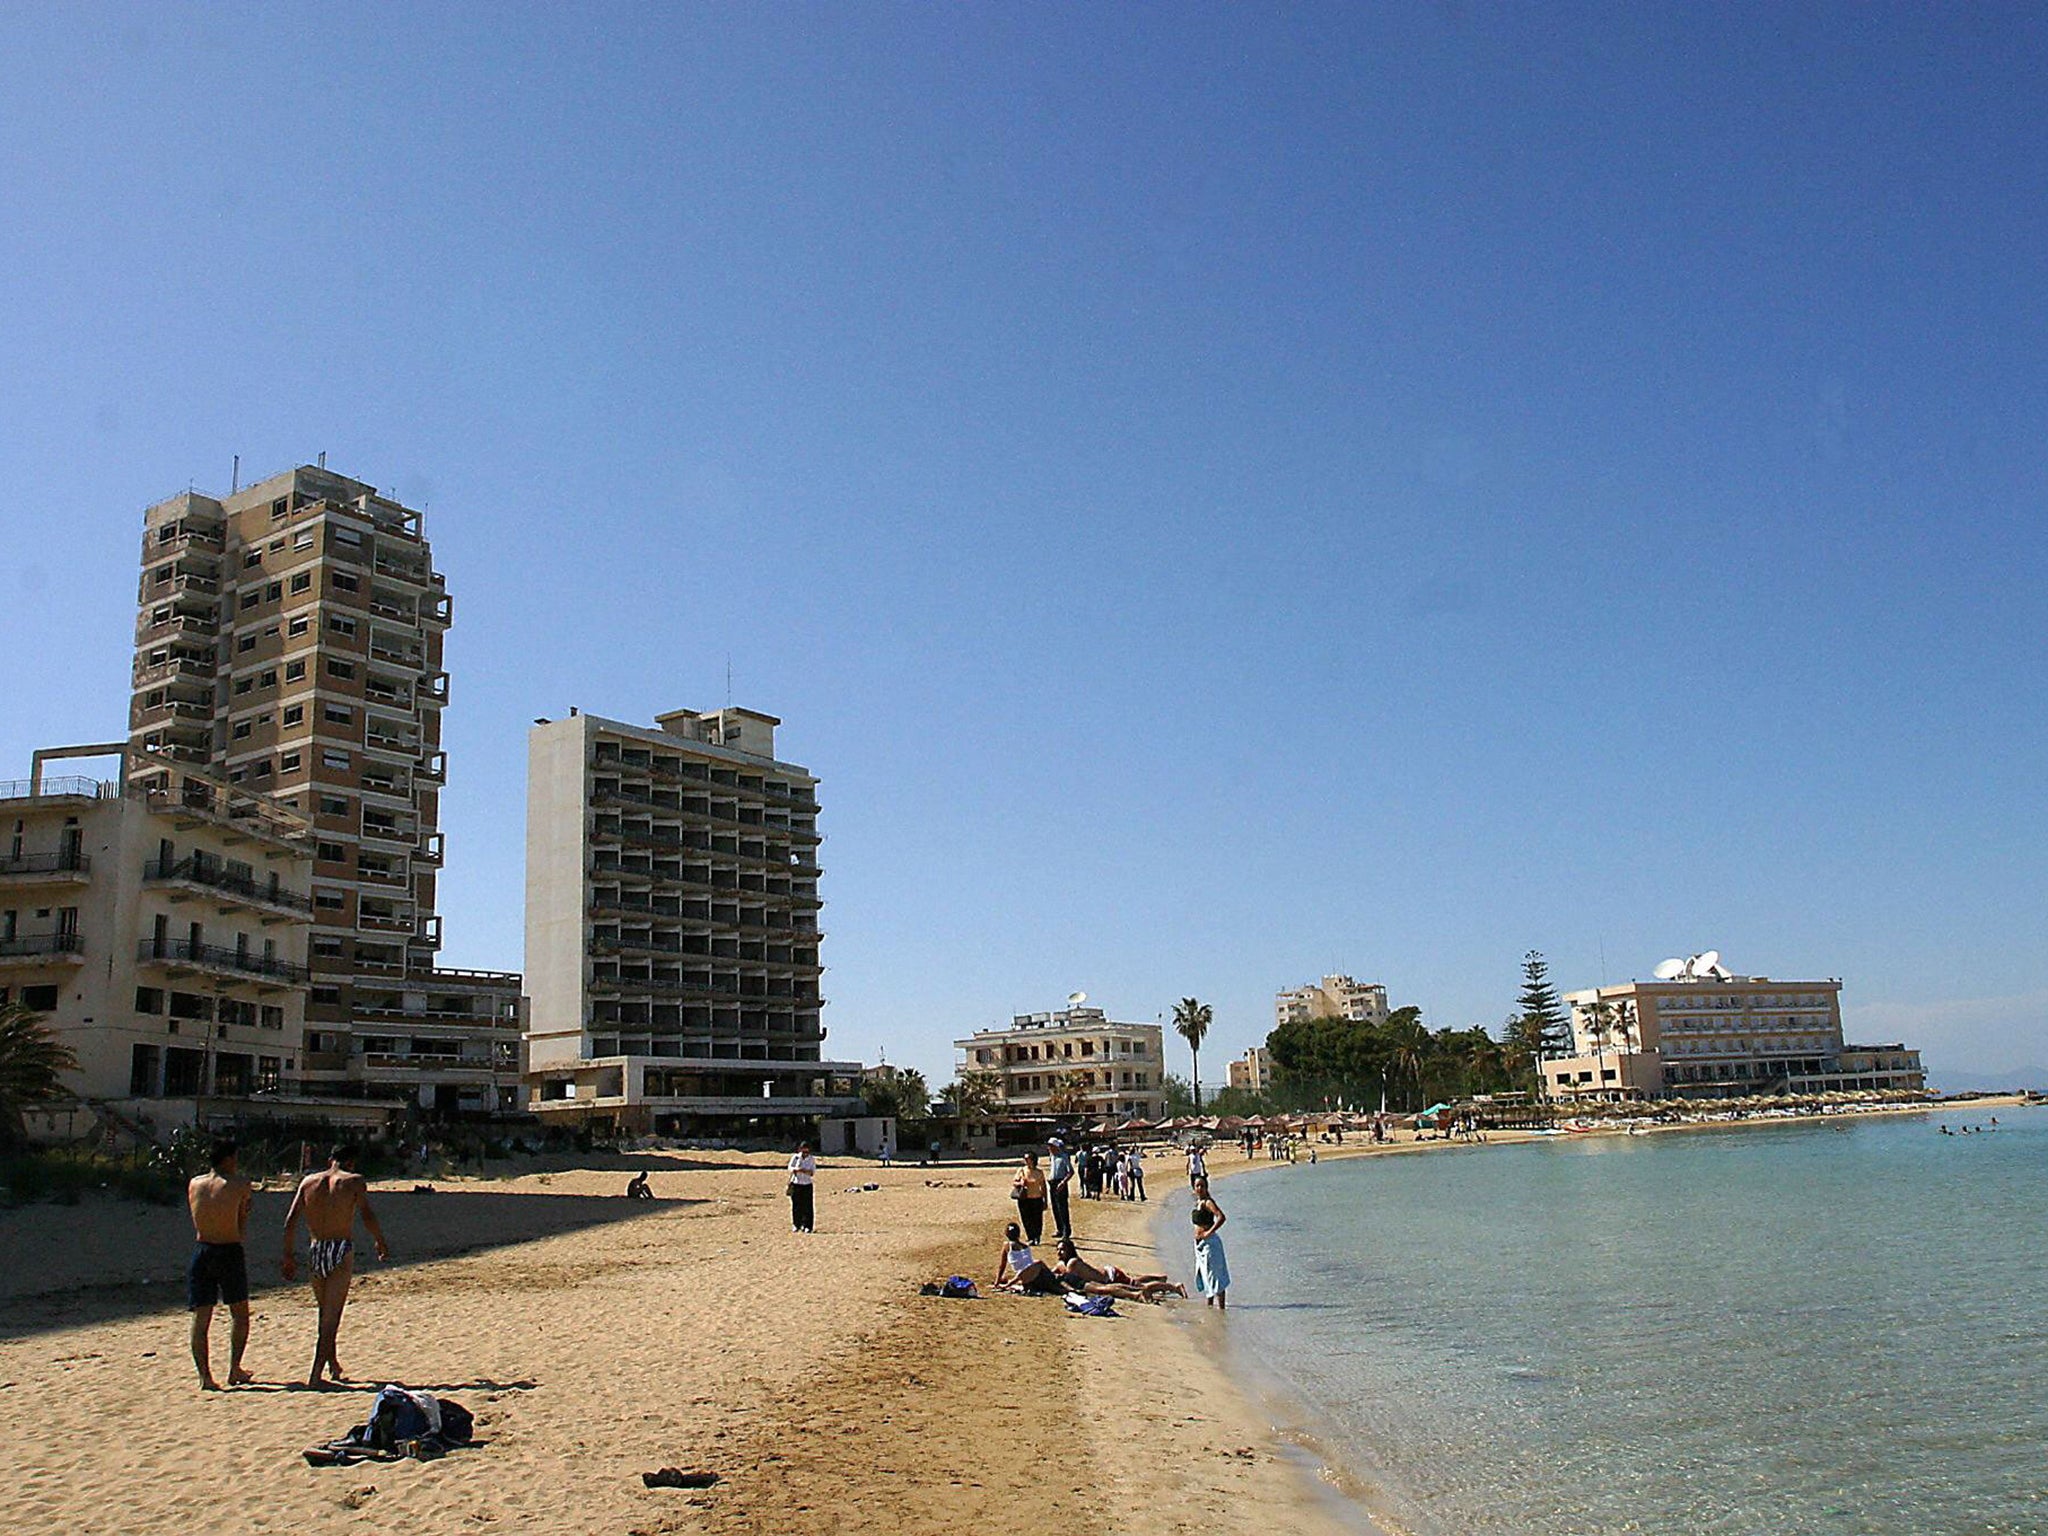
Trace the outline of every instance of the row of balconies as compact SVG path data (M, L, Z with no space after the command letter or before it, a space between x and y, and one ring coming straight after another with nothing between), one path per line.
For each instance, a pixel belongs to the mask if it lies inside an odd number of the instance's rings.
M304 985L309 974L306 966L241 948L197 943L190 940L165 938L141 940L137 956L140 962L176 971L184 969L239 978L251 978L284 986Z
M675 886L695 892L705 892L731 900L737 899L767 909L817 912L823 906L814 894L802 896L789 893L726 885L690 879L670 878L661 882L664 887ZM683 902L677 897L641 897L627 894L620 890L599 888L591 892L588 904L590 912L637 914L679 919L684 916Z
M762 851L755 853L746 852L737 847L718 847L708 835L694 835L620 823L608 823L601 817L591 830L591 842L601 845L608 841L621 841L649 847L711 853L754 867L811 878L822 874L822 868L812 859L801 857L786 849L778 850L768 843L749 845Z
M192 855L175 861L151 860L144 865L144 882L165 883L193 888L213 899L225 898L294 915L312 912L310 896L282 886L274 874L265 882L229 869L222 863Z
M54 963L76 964L83 962L83 937L75 931L52 931L36 933L13 933L0 938L0 966L16 968L26 964L40 965Z
M648 807L698 822L705 822L752 831L773 831L779 834L786 833L794 842L817 843L823 841L810 823L769 821L758 815L750 819L740 815L738 802L687 799L677 794L662 800L655 791L641 791L629 785L598 787L592 794L592 804ZM729 806L731 813L719 808Z
M0 859L0 879L29 881L36 884L61 884L84 883L89 877L90 857L78 849L65 849L57 852L19 855Z
M730 788L734 791L803 810L816 811L816 794L810 788L781 790L770 788L765 781L745 781L729 770L714 769L702 763L669 768L641 752L628 759L614 743L598 742L593 755L593 766L620 771L645 772L650 778L688 787L700 787L708 783Z

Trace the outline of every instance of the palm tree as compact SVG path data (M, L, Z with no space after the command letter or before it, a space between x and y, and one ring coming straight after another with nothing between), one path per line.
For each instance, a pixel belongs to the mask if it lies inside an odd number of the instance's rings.
M26 1138L23 1115L28 1106L64 1096L59 1074L78 1068L74 1052L52 1036L39 1015L17 1002L0 1006L0 1144L17 1145Z
M1189 1044L1193 1066L1192 1084L1194 1105L1198 1113L1200 1109L1199 1070L1199 1050L1213 1019L1213 1008L1192 997L1181 999L1174 1009L1174 1029Z
M954 1115L965 1125L990 1119L1000 1103L1001 1096L996 1074L984 1071L965 1071L940 1094L951 1108Z
M1080 1071L1070 1071L1059 1078L1046 1101L1045 1107L1048 1113L1062 1116L1080 1113L1085 1110L1092 1091L1091 1074Z

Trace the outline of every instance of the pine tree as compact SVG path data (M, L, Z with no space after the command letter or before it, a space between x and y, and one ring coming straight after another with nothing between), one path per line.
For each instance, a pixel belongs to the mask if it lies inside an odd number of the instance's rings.
M1547 963L1540 952L1532 950L1525 954L1523 965L1523 985L1517 1000L1516 1033L1517 1041L1541 1060L1569 1055L1571 1047L1571 1034L1558 994L1549 982Z

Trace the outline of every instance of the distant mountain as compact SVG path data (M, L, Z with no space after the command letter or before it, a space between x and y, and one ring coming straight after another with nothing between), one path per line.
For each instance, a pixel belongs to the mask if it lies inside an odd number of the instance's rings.
M2048 1090L2048 1067L2033 1065L1992 1072L1951 1069L1937 1066L1929 1069L1929 1086L1939 1092L1975 1092L2032 1089Z

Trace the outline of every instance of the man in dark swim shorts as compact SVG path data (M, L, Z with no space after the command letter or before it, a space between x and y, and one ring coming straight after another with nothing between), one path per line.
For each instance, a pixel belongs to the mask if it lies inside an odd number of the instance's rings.
M188 1305L192 1312L191 1350L204 1390L218 1389L210 1368L210 1324L214 1306L224 1302L230 1307L232 1322L229 1386L240 1385L253 1379L241 1366L250 1328L248 1279L243 1245L252 1203L252 1186L238 1172L236 1143L217 1138L212 1145L210 1172L194 1177L188 1185L188 1205L198 1241L188 1269Z

